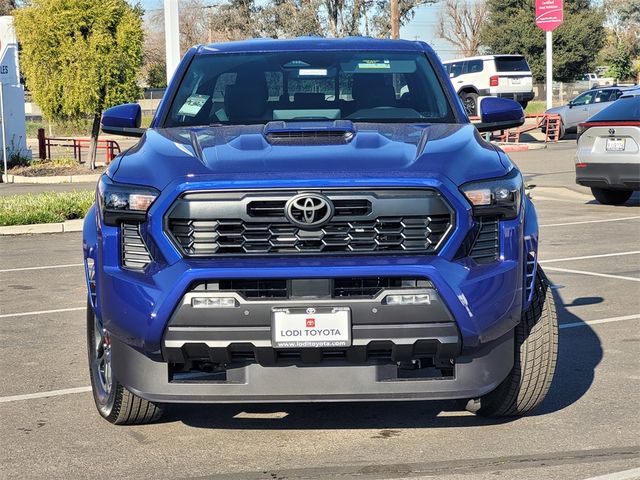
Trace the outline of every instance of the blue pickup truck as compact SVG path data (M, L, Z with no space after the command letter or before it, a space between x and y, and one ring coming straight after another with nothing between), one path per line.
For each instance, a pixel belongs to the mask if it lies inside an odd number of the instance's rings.
M104 111L101 128L108 133L141 137L139 142L114 160L99 181L95 203L86 216L82 237L88 290L87 333L90 374L96 406L103 417L116 425L157 421L169 403L298 402L463 399L468 409L489 417L526 414L543 400L553 377L557 351L557 323L551 291L537 260L538 229L535 208L524 192L522 175L504 152L484 139L480 133L523 124L523 109L510 99L479 98L480 123L471 124L435 52L423 42L359 38L337 39L301 38L289 40L256 40L192 47L184 56L148 129L140 129L140 106L128 103Z

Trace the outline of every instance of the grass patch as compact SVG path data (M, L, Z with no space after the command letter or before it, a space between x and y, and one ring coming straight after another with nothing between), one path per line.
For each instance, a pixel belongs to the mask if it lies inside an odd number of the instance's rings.
M85 214L94 201L95 191L75 191L73 192L48 192L37 194L32 194L0 196L0 226L19 225L42 223L56 223L72 219L83 218Z
M525 114L541 114L545 112L546 110L546 101L530 101L527 106L525 110Z

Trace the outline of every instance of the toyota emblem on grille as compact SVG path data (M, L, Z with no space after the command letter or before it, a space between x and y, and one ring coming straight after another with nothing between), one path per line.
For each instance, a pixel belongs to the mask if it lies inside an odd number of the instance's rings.
M332 219L334 212L334 208L330 199L323 195L315 193L302 193L293 197L286 203L285 214L288 220L297 227L304 229L312 229L321 227Z
M610 135L615 135L615 131L616 133L615 129L611 128L608 131Z

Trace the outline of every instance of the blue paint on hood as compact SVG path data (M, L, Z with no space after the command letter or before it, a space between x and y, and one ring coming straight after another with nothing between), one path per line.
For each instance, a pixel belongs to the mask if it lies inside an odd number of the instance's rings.
M250 181L305 180L321 178L340 180L378 178L386 180L401 179L446 178L457 185L485 178L501 177L512 167L506 156L500 154L493 145L484 141L472 124L364 124L354 124L356 132L351 140L343 144L271 144L265 136L263 125L149 129L137 145L129 150L110 173L116 182L153 186L161 191L169 183L181 178L197 181Z

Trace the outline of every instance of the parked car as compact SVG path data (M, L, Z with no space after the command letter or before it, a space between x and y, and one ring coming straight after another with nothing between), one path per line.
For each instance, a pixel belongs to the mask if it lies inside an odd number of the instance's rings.
M581 185L590 187L595 199L604 204L617 205L622 204L629 200L633 192L640 189L640 89L634 89L627 92L619 99L578 127L578 148L576 158L576 182Z
M526 59L521 55L485 55L487 56L470 57L451 61L443 62L454 86L463 103L468 114L472 116L477 115L477 102L479 96L493 96L512 99L519 102L524 109L534 97L532 85L532 75Z
M488 97L479 101L480 124L471 124L435 52L425 43L364 38L334 39L307 38L286 40L255 40L194 47L182 58L149 129L140 129L140 105L130 103L106 110L101 123L106 133L142 136L138 144L116 158L99 180L96 202L84 222L83 243L88 291L87 332L90 373L96 407L104 419L117 424L150 422L160 417L166 403L465 399L477 414L492 416L524 415L540 403L549 389L557 357L557 325L551 289L537 261L538 227L534 205L524 193L522 174L502 150L477 134L524 124L523 108L511 100Z
M587 86L588 89L591 89L599 87L611 86L616 83L614 78L610 77L602 77L595 73L586 73L580 77L579 82L584 82Z
M565 105L549 109L544 113L553 114L558 114L561 118L561 124L559 138L561 139L568 133L575 133L579 124L604 109L621 96L627 88L621 87L608 87L589 90L580 94Z

